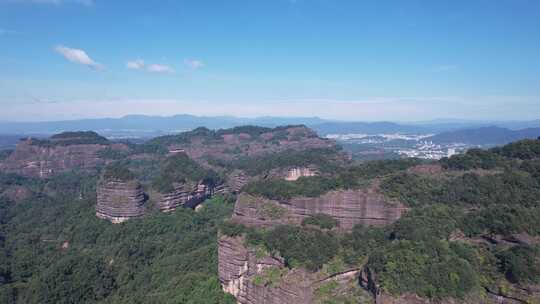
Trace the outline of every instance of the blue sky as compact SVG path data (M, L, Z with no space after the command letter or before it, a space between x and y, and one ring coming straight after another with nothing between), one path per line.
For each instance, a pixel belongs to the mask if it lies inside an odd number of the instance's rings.
M109 0L0 0L0 120L48 120L93 117L116 117L128 114L168 115L186 113L201 115L274 116L313 116L349 120L388 120L405 121L452 117L468 119L540 119L540 0L438 1L255 0L131 1Z

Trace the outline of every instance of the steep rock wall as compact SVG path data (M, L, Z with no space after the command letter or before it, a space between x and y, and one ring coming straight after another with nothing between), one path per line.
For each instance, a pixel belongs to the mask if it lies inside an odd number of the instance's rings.
M230 190L231 192L235 193L239 193L242 187L244 187L250 180L250 178L244 171L240 170L234 170L228 175L227 182L227 186Z
M191 186L187 184L177 184L173 192L162 194L157 204L159 209L163 212L169 212L174 211L177 207L193 208L212 196L214 193L215 189L214 185L206 184L201 182Z
M129 181L125 182L121 181L101 181L97 186L97 193L96 216L99 218L108 220L114 223L120 223L132 218L143 216L145 212L145 204L148 198L139 182L135 181Z
M219 279L225 292L232 294L240 304L286 304L291 303L300 304L317 303L315 292L323 283L333 280L340 284L346 284L356 281L360 270L354 269L335 274L325 275L308 272L300 268L291 270L285 268L283 260L278 257L257 254L255 249L247 248L242 237L235 237L221 236L218 241L219 273ZM264 278L271 269L279 274L278 278L274 277L270 283Z
M58 173L75 169L93 169L100 165L103 165L106 161L98 156L98 152L110 146L107 145L95 144L44 146L33 144L31 140L20 141L13 153L0 164L0 171L19 174L25 176L42 178L46 178Z
M302 177L306 177L313 176L317 175L317 171L313 168L307 167L293 167L295 168L290 168L287 172L286 177L285 175L285 180L290 181L295 181L299 178Z
M252 196L248 194L241 194L236 201L233 216L233 221L250 226L269 227L281 224L300 224L304 218L320 213L330 215L338 221L340 230L351 230L354 225L359 224L366 226L385 226L399 219L408 209L398 201L392 200L380 193L376 187L372 187L365 189L332 191L319 197L298 197L284 202L280 202Z

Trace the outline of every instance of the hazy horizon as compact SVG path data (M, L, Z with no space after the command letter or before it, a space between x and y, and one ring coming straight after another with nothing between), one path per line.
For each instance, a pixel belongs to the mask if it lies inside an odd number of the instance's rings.
M322 116L274 115L249 116L225 115L202 115L186 113L172 113L168 115L151 115L143 113L133 113L129 114L114 116L88 117L59 119L33 120L16 120L8 119L4 120L0 119L0 123L30 123L53 122L89 120L112 119L121 119L133 116L142 116L150 118L168 118L185 115L200 118L226 118L242 120L271 119L319 119L324 122L338 122L342 123L355 122L360 122L371 123L384 122L410 124L450 123L480 123L478 124L496 122L525 122L540 121L540 118L522 119L470 119L450 117L436 117L432 119L416 120L404 120L376 119L372 120L368 119L349 119L329 118Z

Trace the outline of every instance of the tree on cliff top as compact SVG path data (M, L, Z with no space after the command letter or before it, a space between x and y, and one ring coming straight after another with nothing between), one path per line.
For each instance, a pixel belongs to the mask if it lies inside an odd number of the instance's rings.
M107 180L130 181L135 179L135 175L125 166L119 163L114 163L105 167L103 174L103 179Z
M31 143L34 145L45 146L62 146L82 144L96 144L107 145L111 142L106 138L93 131L77 131L75 132L65 132L53 135L48 139L32 139Z
M169 157L162 162L159 175L153 180L152 185L157 191L164 193L170 192L174 190L174 183L182 183L190 181L196 183L203 180L213 183L218 182L219 178L215 172L204 168L183 153L179 153Z

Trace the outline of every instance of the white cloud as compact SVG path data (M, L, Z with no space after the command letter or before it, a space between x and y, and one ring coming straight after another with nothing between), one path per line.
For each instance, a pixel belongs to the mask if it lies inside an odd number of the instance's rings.
M172 67L167 65L161 64L146 64L144 60L142 59L136 59L127 62L125 66L129 69L136 70L144 70L148 72L157 73L174 73L175 71Z
M205 64L201 61L196 59L185 59L184 62L184 64L188 67L192 69L198 69L204 67Z
M145 63L144 60L140 59L135 59L137 60L129 61L127 62L126 66L128 69L132 69L139 70L144 68L145 67Z
M103 68L101 64L96 62L89 57L85 51L80 49L70 48L60 45L55 48L55 51L60 54L69 61L75 63L87 66L94 69L99 70Z
M171 67L166 65L158 64L152 64L147 67L147 71L155 73L174 73L174 69Z

